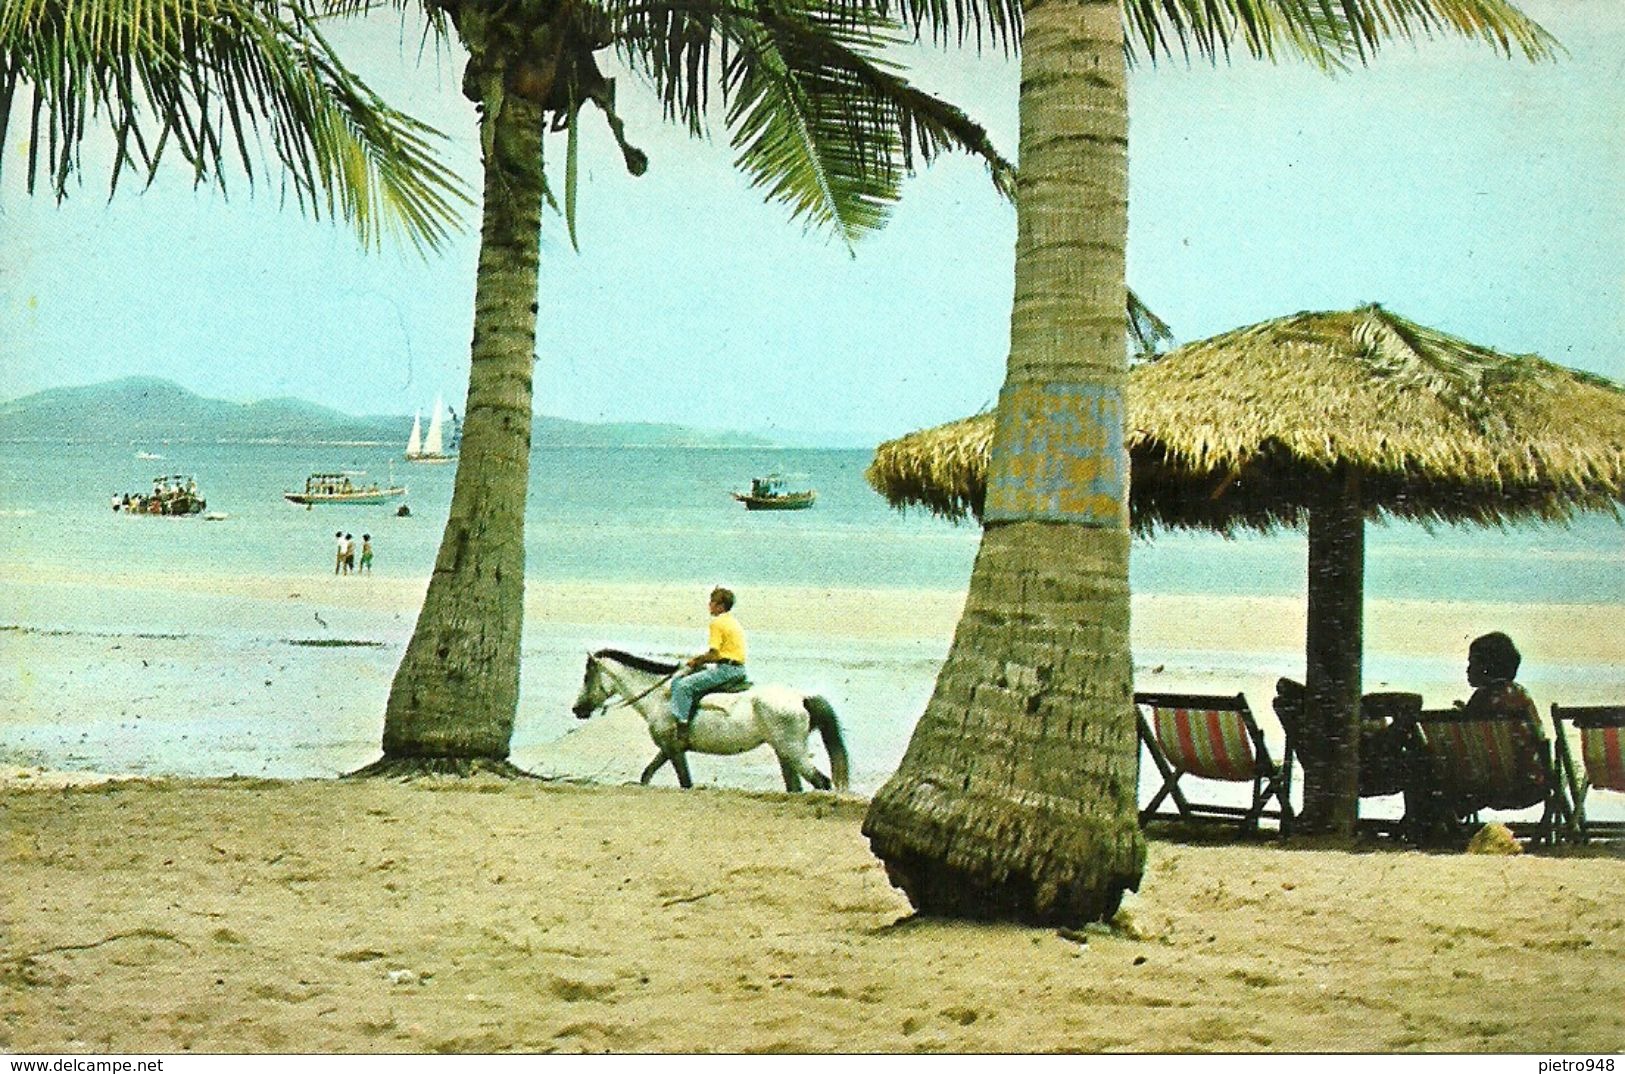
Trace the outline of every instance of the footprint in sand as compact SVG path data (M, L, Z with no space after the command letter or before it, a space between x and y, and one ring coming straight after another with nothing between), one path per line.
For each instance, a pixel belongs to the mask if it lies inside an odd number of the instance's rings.
M588 1021L569 1024L558 1030L554 1035L554 1040L571 1040L574 1045L584 1052L627 1052L639 1050L641 1036L626 1026Z
M609 999L618 990L615 981L560 977L554 977L549 985L549 990L552 995L566 1002L601 1001Z

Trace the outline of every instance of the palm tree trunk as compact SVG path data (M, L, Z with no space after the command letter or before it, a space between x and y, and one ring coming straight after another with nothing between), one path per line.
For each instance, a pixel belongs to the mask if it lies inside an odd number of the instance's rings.
M998 405L982 542L952 649L899 769L873 799L863 829L890 876L920 912L1069 923L1108 918L1143 873L1145 851L1136 811L1138 763L1129 639L1127 455L1124 449L1122 391L1126 376L1124 261L1127 226L1127 105L1119 0L1028 0L1023 44L1016 278L1007 378Z
M525 572L524 517L529 468L542 180L542 108L514 94L485 101L486 147L483 218L466 417L450 513L425 600L393 684L386 710L382 758L362 774L426 771L516 770L506 763L518 700Z

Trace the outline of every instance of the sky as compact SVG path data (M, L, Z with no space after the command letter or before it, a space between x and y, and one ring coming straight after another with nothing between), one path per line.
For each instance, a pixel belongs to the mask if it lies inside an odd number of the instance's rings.
M1527 0L1523 7L1558 37L1568 54L1539 65L1454 40L1391 45L1368 66L1331 78L1300 62L1141 65L1130 74L1130 284L1184 342L1287 313L1379 302L1408 318L1507 352L1530 352L1625 382L1625 12L1612 0ZM617 93L631 139L651 155L648 174L630 178L603 124L586 126L575 253L556 214L544 218L535 404L539 412L583 421L653 421L758 432L792 441L861 446L990 407L1003 380L1016 218L976 161L947 157L909 179L889 227L849 250L763 201L733 169L723 130L702 142L665 123L647 90L624 72ZM441 393L459 410L466 385L478 217L438 255L390 244L367 252L344 225L301 217L270 185L196 190L178 170L107 199L104 171L90 171L64 204L23 189L24 145L17 123L0 178L0 399L135 374L162 376L204 396L244 401L291 395L355 414L412 413ZM332 37L350 64L390 101L448 134L443 156L479 191L475 113L459 92L460 56L420 52L417 25L385 12L333 27ZM917 82L961 104L1014 157L1019 69L1001 56L915 48L905 54Z

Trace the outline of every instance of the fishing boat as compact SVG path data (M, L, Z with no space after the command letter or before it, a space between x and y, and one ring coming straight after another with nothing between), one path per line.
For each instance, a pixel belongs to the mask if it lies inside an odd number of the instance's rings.
M426 435L422 430L421 413L415 414L413 425L405 453L407 461L419 463L446 463L455 461L458 438L458 423L454 413L449 416L450 431L449 440L446 427L448 420L442 398L437 395L431 414Z
M309 507L320 504L379 505L404 496L408 490L403 486L382 486L375 482L364 486L355 480L366 475L361 471L343 471L334 473L313 473L306 479L303 491L284 491L284 498L293 503Z
M795 490L790 488L788 476L775 473L752 479L750 492L732 492L733 498L744 504L747 510L799 510L811 507L816 499L816 491L810 488Z
M206 502L199 492L195 477L184 474L158 476L154 479L151 493L129 493L114 496L112 503L113 511L136 515L175 516L191 516L205 511Z

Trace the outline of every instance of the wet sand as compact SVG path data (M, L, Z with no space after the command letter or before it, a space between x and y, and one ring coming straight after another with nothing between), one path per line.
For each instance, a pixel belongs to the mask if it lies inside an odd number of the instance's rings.
M338 775L375 760L388 686L421 600L424 580L375 577L205 575L187 578L38 567L0 586L0 764L48 770L79 769L151 775L309 777ZM871 793L895 766L929 694L962 606L962 593L928 590L774 587L744 593L740 614L751 634L751 676L759 682L784 682L830 697L847 731L856 789ZM515 761L543 774L617 782L638 773L652 749L635 721L607 717L582 726L569 715L587 651L605 645L654 654L692 653L703 633L703 587L578 582L532 584L528 592L522 690L513 744ZM1461 669L1468 639L1488 629L1511 628L1525 654L1525 682L1541 706L1606 702L1625 695L1625 605L1521 605L1371 601L1366 615L1367 689L1414 689L1438 707L1466 695ZM1139 689L1246 694L1277 757L1284 740L1269 708L1277 676L1301 674L1304 606L1288 598L1140 595L1133 601L1136 684ZM779 786L777 765L763 753L695 763L700 782L764 790Z
M241 614L240 623L291 624L312 635L356 625L364 637L405 633L421 604L427 578L221 575L203 576L123 575L31 565L20 577L9 579L0 601L0 623L35 623L66 607L83 616L87 605L103 608L109 623L128 628L157 604L188 598ZM1366 603L1365 638L1367 652L1464 658L1467 641L1491 628L1513 632L1529 663L1625 663L1625 603L1561 604L1372 600ZM950 638L963 605L964 593L939 590L776 586L751 589L741 607L753 633L858 637ZM1133 598L1135 650L1302 651L1306 606L1298 598L1183 594L1139 594ZM681 629L690 634L703 627L704 586L603 582L532 582L527 589L527 623ZM331 612L341 622L317 629L311 612Z

